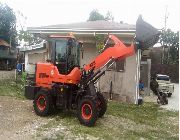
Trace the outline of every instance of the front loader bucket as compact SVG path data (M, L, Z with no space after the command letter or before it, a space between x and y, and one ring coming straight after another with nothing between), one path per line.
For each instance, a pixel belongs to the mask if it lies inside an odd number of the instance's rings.
M146 49L153 46L153 45L157 43L159 39L160 31L159 31L151 25L143 20L141 15L140 17L139 15L139 17L136 23L136 41L139 42L139 49Z

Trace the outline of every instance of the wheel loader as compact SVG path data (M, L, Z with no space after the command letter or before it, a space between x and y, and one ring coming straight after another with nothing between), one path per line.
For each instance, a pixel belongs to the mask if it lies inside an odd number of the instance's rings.
M99 55L95 58L88 64L87 64L82 68L79 67L79 60L80 48L82 43L77 41L73 36L64 36L50 35L48 40L52 45L51 59L46 63L37 63L36 66L34 81L30 82L25 88L25 98L33 100L33 104L35 113L40 116L47 116L54 109L69 109L77 111L77 117L81 124L88 126L94 126L98 118L103 116L107 109L107 101L100 92L96 90L95 84L96 84L100 77L104 75L108 64L109 66L116 61L127 57L136 53L137 49L142 49L147 48L154 45L158 41L159 37L159 31L143 20L139 17L136 24L136 34L135 38L130 47L125 46L116 36L109 34L105 43L104 47ZM110 43L114 45L109 45Z

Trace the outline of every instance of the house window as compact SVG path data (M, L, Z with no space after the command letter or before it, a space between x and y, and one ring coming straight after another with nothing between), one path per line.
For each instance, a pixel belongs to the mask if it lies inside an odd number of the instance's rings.
M123 60L117 60L113 65L109 64L107 66L108 69L106 70L110 71L115 70L113 71L122 72L125 70L125 59L121 59ZM110 65L111 65L111 66L110 67Z
M125 59L121 59L123 60L117 60L115 64L116 64L116 69L114 69L118 72L123 72L125 69Z
M143 66L141 64L140 66L140 70L142 71L143 70Z
M115 63L113 64L107 64L107 71L111 71L115 69Z

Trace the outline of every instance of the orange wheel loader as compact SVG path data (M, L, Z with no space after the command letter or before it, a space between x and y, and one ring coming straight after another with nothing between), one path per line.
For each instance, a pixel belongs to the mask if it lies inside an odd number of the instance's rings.
M26 86L25 87L25 97L29 99L33 100L34 108L36 114L40 116L45 116L49 114L54 108L67 109L73 109L77 111L77 117L81 124L88 126L93 126L98 118L98 117L102 117L105 113L107 108L107 102L101 93L96 90L95 84L101 76L105 74L107 64L111 64L117 60L127 57L134 54L137 49L142 49L145 47L149 47L155 44L158 40L159 36L159 32L153 27L144 21L139 16L136 26L136 35L135 40L130 47L125 46L116 36L112 35L108 35L108 38L101 53L95 58L91 62L80 69L79 64L79 60L80 48L81 44L75 38L71 36L57 36L53 35L49 37L49 41L53 44L51 58L50 62L44 63L37 63L36 66L34 82ZM113 41L113 45L109 46L109 40L112 44Z

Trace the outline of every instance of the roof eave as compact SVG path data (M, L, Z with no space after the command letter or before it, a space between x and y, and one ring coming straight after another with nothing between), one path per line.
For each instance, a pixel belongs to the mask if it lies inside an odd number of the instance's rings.
M75 34L92 34L97 33L101 34L114 33L121 33L119 34L126 33L133 33L133 34L135 33L135 29L109 29L103 30L105 29L55 29L49 28L43 29L45 28L40 29L36 28L28 28L27 30L31 33L35 34L42 33L40 34L46 33L44 34L55 33L66 33L73 32Z

